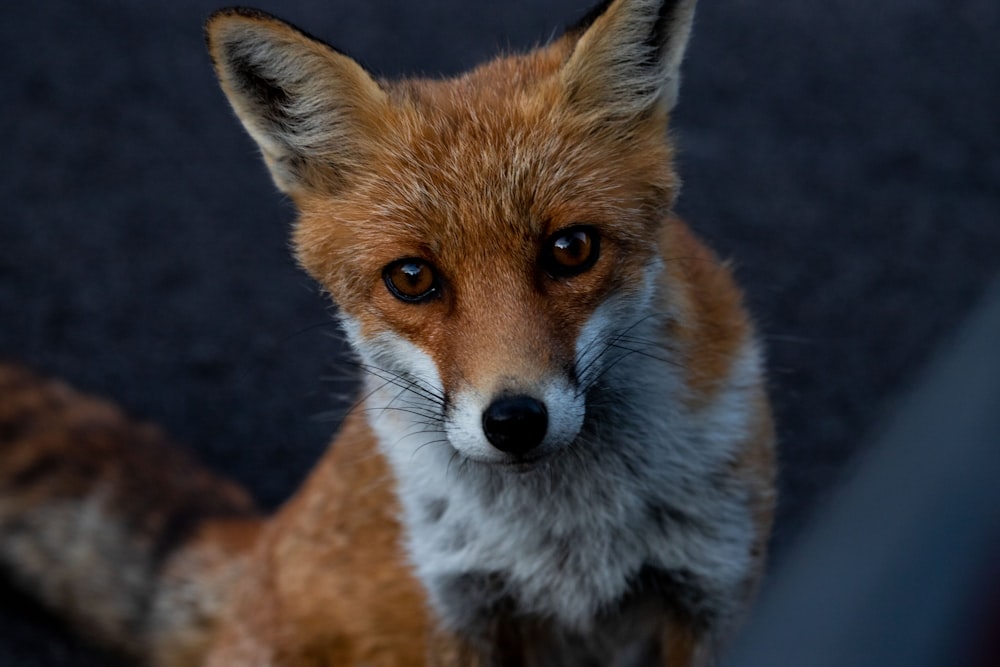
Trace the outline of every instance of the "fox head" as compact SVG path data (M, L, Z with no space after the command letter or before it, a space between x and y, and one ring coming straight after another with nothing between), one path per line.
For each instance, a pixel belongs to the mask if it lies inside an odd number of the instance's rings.
M672 169L666 119L676 100L680 66L692 22L695 0L616 0L603 3L553 43L528 53L500 58L450 80L378 81L351 58L278 19L247 9L221 10L207 24L208 43L221 85L240 121L258 145L276 185L294 201L299 213L293 242L299 261L336 301L348 336L372 375L374 394L383 396L382 407L397 407L444 431L447 445L469 459L496 464L525 464L564 449L577 438L614 357L608 350L651 316L663 266L660 238L679 185Z

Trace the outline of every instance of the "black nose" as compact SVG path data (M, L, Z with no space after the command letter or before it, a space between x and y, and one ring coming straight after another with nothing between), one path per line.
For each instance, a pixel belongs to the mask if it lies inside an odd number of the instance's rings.
M483 427L485 435L493 446L504 452L516 455L523 455L538 446L543 440L547 430L547 411L544 404L530 396L506 396L495 400L483 413Z

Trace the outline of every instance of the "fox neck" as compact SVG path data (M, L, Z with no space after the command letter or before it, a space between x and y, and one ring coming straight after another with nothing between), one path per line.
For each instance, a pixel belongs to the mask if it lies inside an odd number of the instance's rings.
M478 633L499 608L512 609L516 616L551 619L570 632L588 633L621 610L651 574L664 580L653 585L690 588L674 598L690 601L689 608L663 611L687 613L710 624L729 616L746 569L752 536L744 489L704 483L725 466L751 418L746 390L760 370L756 346L749 340L733 365L729 381L710 404L692 408L680 369L682 360L668 338L669 309L654 279L646 296L633 304L627 339L645 343L621 346L588 389L584 425L572 446L522 470L461 458L447 440L433 384L434 364L426 357L426 372L393 377L384 355L364 362L383 370L369 373L365 409L380 446L396 477L410 559L438 615L447 626L466 633ZM409 356L408 368L424 353L396 339L394 354Z

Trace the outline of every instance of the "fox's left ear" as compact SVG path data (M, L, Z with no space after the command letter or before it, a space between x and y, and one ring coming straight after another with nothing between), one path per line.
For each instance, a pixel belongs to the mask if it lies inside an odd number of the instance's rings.
M626 120L657 110L664 112L671 110L677 101L680 78L680 68L692 25L696 0L605 0L568 32L566 38L578 40L562 71L563 83L569 102L586 113Z
M239 119L260 149L277 187L293 196L307 190L336 190L364 165L380 132L380 120L387 114L387 96L375 81L357 62L287 23L259 11L242 8L215 11L206 24L206 39L220 83Z

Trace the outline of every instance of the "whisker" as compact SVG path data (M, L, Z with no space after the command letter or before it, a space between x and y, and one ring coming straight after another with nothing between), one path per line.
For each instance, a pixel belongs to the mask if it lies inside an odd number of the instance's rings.
M377 371L384 374L388 374L398 378L414 388L416 393L420 393L430 400L443 404L445 400L444 394L438 391L416 376L412 374L403 374L386 369L362 364L361 368L370 372Z
M359 363L359 367L363 370L377 378L382 379L402 389L410 391L415 394L421 396L427 400L438 405L443 406L445 401L443 396L438 395L438 393L424 386L415 378L411 376L404 376L398 373L388 370L365 364Z
M632 354L637 354L672 366L679 367L683 366L683 364L677 360L659 356L645 351L641 349L634 348L619 344L611 344L615 348L627 351L630 354L621 356L623 358Z
M364 393L353 402L345 412L345 417L353 413L366 403L369 398L391 383L386 379L383 383L375 387Z
M430 424L440 423L442 420L438 416L428 412L422 412L418 410L388 405L366 408L363 412L374 412L383 413L387 411L396 411L418 417L425 421L419 423Z
M584 391L589 391L595 386L612 370L625 359L633 354L632 352L625 352L603 367L597 375L590 381Z
M603 341L595 341L586 347L581 355L581 359L596 345L603 345L602 349L588 361L578 370L577 374L586 388L582 391L587 391L594 386L595 382L589 380L587 376L591 369L609 353L619 341L628 336L639 326L653 318L658 317L659 313L651 313L639 318L627 327ZM597 375L597 379L606 373L606 369Z
M438 438L440 439L431 440L424 443L417 447L412 453L411 458L415 457L422 449L431 445L435 445L446 444L449 442L447 438Z

